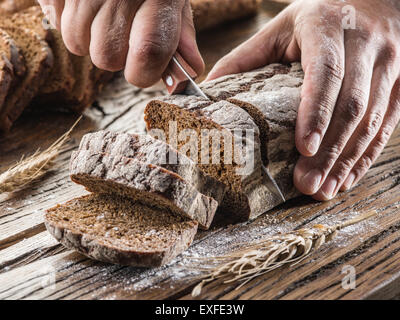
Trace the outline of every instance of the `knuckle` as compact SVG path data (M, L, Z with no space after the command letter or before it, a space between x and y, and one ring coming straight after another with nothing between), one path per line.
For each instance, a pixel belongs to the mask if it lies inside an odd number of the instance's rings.
M383 50L383 55L385 60L390 63L394 64L398 59L398 50L397 46L394 42L388 41L384 47Z
M331 168L336 161L339 157L341 153L341 149L339 146L335 145L331 145L329 146L325 146L321 147L324 161L325 165L327 168Z
M372 156L368 154L364 154L360 159L358 163L357 164L357 168L354 170L360 173L361 172L365 172L372 166L373 162L373 158Z
M363 121L363 123L361 129L361 136L365 137L366 138L372 138L375 136L379 129L381 125L383 118L381 114L377 112L375 112L367 115Z
M335 55L331 56L333 55L326 56L324 60L322 65L323 67L322 71L327 77L333 81L341 83L343 81L345 72L343 66L342 62L339 56L340 55L335 54Z
M376 137L376 141L375 142L378 147L378 148L383 149L389 140L392 132L391 128L387 126L386 126L382 128Z
M342 110L342 117L351 122L357 121L363 116L366 109L366 105L367 105L365 97L366 95L359 89L351 89L349 93L346 96L345 104L341 105Z
M323 134L328 126L332 115L332 110L330 106L331 105L328 101L326 102L322 101L318 106L316 111L312 113L309 124L310 128L310 130L320 132L318 133Z
M144 64L151 62L153 65L159 63L163 62L168 59L170 54L170 50L164 45L161 42L152 40L145 40L137 47L135 51L136 57L138 61Z

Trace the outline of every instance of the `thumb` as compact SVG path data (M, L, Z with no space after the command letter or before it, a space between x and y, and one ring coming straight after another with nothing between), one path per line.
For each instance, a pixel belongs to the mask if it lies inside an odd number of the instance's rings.
M280 14L264 26L259 32L236 48L227 55L218 61L207 77L206 81L215 79L225 75L239 73L249 71L254 69L271 63L280 61L284 55L292 36L292 28L288 24L288 18L286 14Z
M200 53L198 47L196 40L196 32L194 27L192 11L190 5L190 1L186 0L183 9L182 14L182 18L181 33L178 48L179 52L186 61L196 72L200 76L204 71L205 67L204 62Z

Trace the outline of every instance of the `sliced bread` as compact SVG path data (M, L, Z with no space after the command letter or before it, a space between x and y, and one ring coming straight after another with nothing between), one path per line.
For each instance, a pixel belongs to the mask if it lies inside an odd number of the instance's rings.
M3 53L2 55L0 50L0 109L3 104L8 93L14 78L13 68L10 62Z
M43 103L56 103L70 94L75 82L74 71L69 52L65 46L62 38L60 32L55 29L51 28L45 22L47 21L39 5L30 7L30 8L15 14L10 18L16 25L23 25L28 28L35 31L42 39L47 41L54 55L54 66L47 80L41 88L38 94L37 101Z
M51 69L53 65L53 55L51 50L45 41L41 40L39 36L34 31L12 26L5 23L2 27L14 40L24 57L27 69L24 77L10 90L0 111L0 131L8 131L14 122L21 114L26 107L27 107L39 90L42 84L46 81Z
M135 202L115 195L100 195L92 194L68 202L48 210L45 216L45 224L49 232L59 241L68 248L76 250L89 257L97 260L116 264L143 267L156 267L166 264L189 247L197 231L197 223L178 216L166 214L164 209L146 206L139 202Z
M12 66L13 72L16 78L20 78L25 74L26 70L25 61L20 49L15 42L6 31L0 28L0 51L3 56L10 62Z
M158 166L142 162L136 159L124 157L120 155L113 155L102 153L93 153L90 151L80 150L72 154L70 166L70 172L72 181L85 186L88 191L96 193L109 193L118 194L147 204L151 206L156 206L164 208L166 214L172 213L186 217L198 221L202 228L207 229L211 224L218 206L217 201L202 194L180 176L170 171Z
M233 220L245 220L254 218L280 203L279 197L272 192L268 180L265 176L262 166L260 149L259 132L258 128L249 114L241 108L226 101L221 101L214 103L204 99L192 96L181 96L163 97L149 102L145 110L145 119L147 127L150 133L155 129L161 130L167 134L167 143L172 143L168 133L176 130L178 137L188 129L192 129L197 137L198 147L197 159L199 168L208 174L226 185L227 189L221 207L222 211L228 213ZM205 129L209 132L220 136L217 152L221 155L218 162L210 162L213 157L214 139L211 146L210 138L204 141L203 137L208 135ZM178 140L177 149L182 152L182 148L188 143L184 140ZM209 161L204 161L204 154L208 155ZM176 126L175 130L169 126Z
M271 174L277 182L286 199L289 199L299 194L293 186L293 169L299 155L295 145L295 128L298 108L301 98L301 89L304 75L300 63L294 63L290 66L275 64L269 65L261 69L250 72L227 76L202 84L202 89L216 99L226 99L247 111L252 117L260 130L261 149L264 165L268 167Z
M106 131L98 131L98 132L86 134L81 141L78 152L89 152L93 154L102 153L106 153L112 155L121 155L125 157L138 159L142 162L159 166L179 175L183 179L193 185L193 187L203 194L214 199L219 203L221 203L226 189L225 185L214 178L206 174L198 168L196 163L163 141L154 139L149 135L143 135L123 133L118 133Z

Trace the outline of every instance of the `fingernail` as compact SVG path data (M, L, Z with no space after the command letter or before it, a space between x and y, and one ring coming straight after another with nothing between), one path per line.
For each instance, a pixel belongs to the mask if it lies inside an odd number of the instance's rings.
M351 172L348 176L343 184L343 187L346 189L344 190L349 190L352 186L354 182L355 178L355 174Z
M328 177L321 189L321 191L327 199L331 199L334 197L334 193L337 186L337 181L336 179L332 177Z
M322 176L322 175L318 169L312 169L312 170L305 174L301 179L301 184L308 190L310 194L313 194L318 191L321 182Z
M313 155L318 151L320 145L321 139L321 135L315 132L311 133L306 139L306 147L309 153Z

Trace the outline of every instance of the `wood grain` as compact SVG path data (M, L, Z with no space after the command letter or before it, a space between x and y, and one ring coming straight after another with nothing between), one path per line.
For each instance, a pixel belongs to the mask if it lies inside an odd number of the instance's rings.
M68 175L68 163L71 152L76 148L83 134L101 129L130 132L144 132L143 109L149 98L162 94L163 87L159 85L147 90L138 89L129 85L119 76L106 89L95 106L86 112L84 118L73 133L67 147L57 160L57 166L41 180L18 192L0 195L0 299L191 299L190 291L197 282L198 273L192 271L200 266L191 256L228 252L245 240L273 234L319 223L336 223L365 210L374 208L380 211L379 216L358 226L344 229L335 240L327 244L298 265L277 270L254 280L236 291L234 285L217 283L210 284L199 299L376 299L400 297L400 217L398 213L400 204L400 129L396 131L383 153L374 166L352 191L342 193L330 202L319 203L307 197L293 199L251 222L227 226L217 225L211 230L199 233L191 249L168 266L152 270L109 265L94 261L64 248L49 236L43 225L43 214L46 209L85 193L83 188L70 182ZM0 137L0 173L22 156L31 154L38 148L44 149L68 129L76 119L76 115L50 113L26 115L20 119L7 137ZM263 11L256 17L199 34L200 48L204 56L208 72L218 59L256 32L266 22L285 6L265 1ZM356 289L346 291L342 286L342 269L347 264L356 269Z

